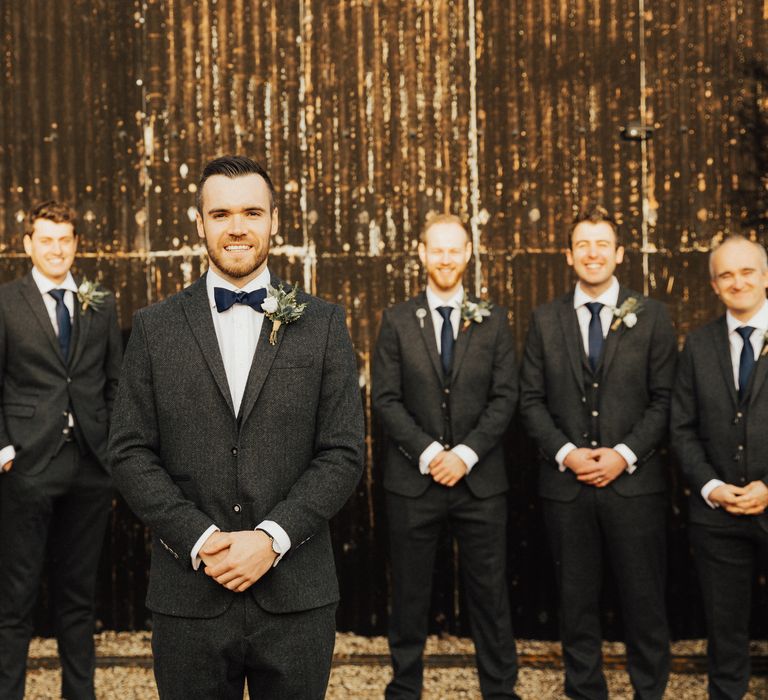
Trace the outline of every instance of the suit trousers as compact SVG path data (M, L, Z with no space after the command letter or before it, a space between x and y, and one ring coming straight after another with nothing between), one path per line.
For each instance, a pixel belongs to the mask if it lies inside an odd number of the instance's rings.
M31 476L13 469L0 477L0 645L0 697L4 700L21 700L24 694L26 659L34 622L34 610L47 550L50 568L55 627L62 669L62 697L71 700L94 699L93 677L95 666L94 640L94 604L98 562L112 501L111 479L91 455L82 453L75 442L66 442L42 472Z
M234 601L225 612L215 618L184 618L155 613L153 617L153 633L152 644L155 676L161 700L242 700L246 680L251 700L321 700L325 695L329 677L335 640L335 604L300 612L273 614L262 609L249 592L233 594ZM201 569L197 574L206 576Z
M708 638L708 659L709 697L713 700L740 700L747 692L750 674L749 637L750 605L756 559L768 557L768 533L753 516L733 516L733 525L724 527L715 527L694 523L690 523L690 537L703 596Z
M509 599L506 576L506 538L507 514L506 493L480 500L473 496L463 480L450 489L433 482L422 496L411 498L387 492L386 498L390 542L392 599L388 633L394 676L386 690L386 699L420 698L423 679L423 651L428 631L428 618L436 550L444 527L448 526L458 541L461 572L466 594L471 633L474 640L481 691L484 699L517 698L514 690L518 669L515 642L512 631Z
M608 691L602 668L601 593L605 559L609 560L618 587L627 653L627 667L637 700L661 700L668 680L670 665L670 651L665 599L666 587L666 494L657 494L623 497L609 487L602 489L584 486L574 500L567 502L542 499L543 511L555 564L559 595L559 612L565 671L565 695L582 700L608 700Z

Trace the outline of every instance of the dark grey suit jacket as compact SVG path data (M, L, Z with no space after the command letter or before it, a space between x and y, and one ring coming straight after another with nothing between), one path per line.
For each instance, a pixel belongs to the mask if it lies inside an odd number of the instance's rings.
M287 532L293 545L286 556L249 590L263 608L273 612L304 611L339 599L328 521L345 502L359 480L363 458L363 419L355 358L341 308L301 293L300 300L308 303L302 318L280 329L275 346L268 341L272 323L265 318L238 418L235 414L212 320L204 277L180 293L136 313L121 380L110 443L116 483L135 513L153 530L153 551L147 605L154 612L187 617L214 617L226 610L236 596L199 570L193 570L189 555L197 540L212 523L226 531L252 529L264 519L273 520Z
M754 370L748 395L741 402L735 389L726 319L724 315L688 335L678 371L672 400L671 423L672 443L690 487L690 519L695 522L717 526L728 525L748 517L759 517L762 525L768 528L768 516L734 516L721 508L711 509L701 496L701 488L714 478L739 487L759 479L768 484L768 370L768 357L761 355Z
M625 472L609 486L622 495L631 496L664 491L666 487L665 466L656 451L667 434L670 395L674 377L677 351L675 334L664 304L643 297L643 305L637 316L637 324L631 329L623 324L607 334L599 371L597 409L601 445L611 447L623 443L638 457L637 470L631 475ZM573 303L573 291L535 310L527 338L521 377L521 413L527 429L540 448L539 494L552 500L569 501L575 498L582 486L571 470L559 472L555 457L561 447L570 442L579 447L590 447L591 409L586 393L589 371ZM628 297L641 295L621 286L618 302L620 306Z
M505 308L494 307L489 317L460 331L456 342L450 382L445 383L426 294L422 294L384 311L372 367L373 405L383 423L388 439L383 485L388 491L407 496L420 496L434 480L419 471L418 460L423 451L434 441L444 443L444 410L449 411L452 445L465 444L477 453L479 460L465 480L474 496L484 498L504 492L508 486L501 440L514 413L517 400L517 379L512 338ZM419 308L423 316L423 324L416 314Z
M110 294L99 309L89 307L84 313L76 299L73 332L68 362L64 360L47 309L32 275L28 275L0 287L0 385L2 393L0 412L0 446L13 445L17 451L13 469L28 474L38 473L44 470L61 444L63 430L67 425L67 411L73 411L78 430L104 469L109 470L107 443L109 415L116 392L122 357L122 340L117 322L114 297Z

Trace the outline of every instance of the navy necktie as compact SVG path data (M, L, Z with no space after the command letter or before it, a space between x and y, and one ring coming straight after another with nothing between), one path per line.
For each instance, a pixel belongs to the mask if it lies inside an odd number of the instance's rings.
M266 289L262 288L249 292L240 291L236 292L225 288L218 287L214 287L214 298L216 306L218 312L222 312L227 310L237 303L244 304L249 306L258 312L263 313L262 304L266 297Z
M67 361L69 354L72 326L69 311L64 301L66 290L62 289L53 289L48 292L56 301L56 309L55 309L58 328L58 342L63 358Z
M438 312L442 317L443 321L441 331L441 360L444 374L448 375L451 371L455 338L454 340L453 329L450 318L453 307L447 306L436 307Z
M741 337L743 341L743 346L740 357L738 379L739 377L739 394L741 398L746 392L750 377L755 365L754 351L750 341L750 337L755 328L748 326L743 326L736 329L736 331Z
M589 302L586 305L591 314L588 330L588 357L591 368L594 372L598 365L602 350L604 340L600 313L604 304L597 302Z

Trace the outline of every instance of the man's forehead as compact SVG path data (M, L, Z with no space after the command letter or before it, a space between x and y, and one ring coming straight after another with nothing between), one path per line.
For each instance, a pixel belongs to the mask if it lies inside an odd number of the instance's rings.
M205 181L202 194L204 209L252 206L260 206L269 208L270 197L267 182L259 175L254 173L235 177L217 174L212 176Z
M463 245L470 240L468 233L464 227L456 223L439 223L431 226L426 231L425 238L428 245L433 246L452 245L456 244Z
M616 235L614 229L609 223L604 221L598 222L582 221L574 227L573 236L573 242L574 244L580 240L616 240Z
M756 245L748 241L736 241L728 243L724 243L714 252L713 263L716 275L728 271L747 267L752 268L760 268L762 256Z
M37 233L43 235L55 237L62 237L74 234L74 228L72 222L56 222L43 218L39 218L34 221L32 227L33 233Z

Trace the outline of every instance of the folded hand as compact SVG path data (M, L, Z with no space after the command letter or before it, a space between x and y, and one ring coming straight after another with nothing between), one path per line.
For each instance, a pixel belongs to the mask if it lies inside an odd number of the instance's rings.
M224 560L218 560L210 566L206 565L205 573L230 590L242 593L261 578L272 566L277 556L272 547L272 540L261 530L248 530L220 534L227 535L209 549L208 545L210 538L204 546L205 554L214 555L225 552Z

